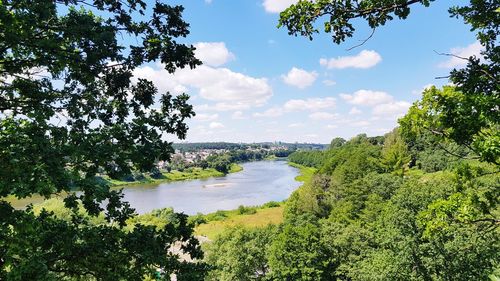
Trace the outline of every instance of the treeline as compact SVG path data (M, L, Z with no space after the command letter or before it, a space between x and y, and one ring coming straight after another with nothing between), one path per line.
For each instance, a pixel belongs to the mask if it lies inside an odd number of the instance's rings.
M239 149L237 150L232 150L222 153L215 153L210 155L205 159L199 158L192 162L187 162L183 157L179 155L172 157L170 163L164 167L168 171L174 170L183 171L188 171L194 168L201 168L203 169L212 168L220 172L225 174L229 172L233 164L251 161L257 161L262 160L268 157L286 157L295 151L285 149L273 150L256 149L254 150Z
M372 138L360 135L348 141L334 140L327 151L296 152L289 156L290 161L317 168L317 172L302 187L295 191L286 203L284 224L258 229L230 228L206 248L206 260L213 268L207 280L487 280L498 275L500 251L498 221L498 209L500 179L496 165L469 159L475 155L464 147L436 142L432 135L423 134L415 138L404 137L397 129L383 137Z
M209 150L243 150L248 148L255 149L269 149L273 147L280 147L284 150L289 150L293 151L298 150L323 150L329 147L325 144L295 143L273 142L253 143L240 143L218 142L203 142L199 143L175 143L171 145L175 150L179 150L181 152L192 152L199 151L204 149Z
M228 150L243 149L248 146L240 143L218 142L204 142L202 143L176 143L172 144L172 146L175 150L179 150L181 152L189 152L198 151L203 149L216 150Z

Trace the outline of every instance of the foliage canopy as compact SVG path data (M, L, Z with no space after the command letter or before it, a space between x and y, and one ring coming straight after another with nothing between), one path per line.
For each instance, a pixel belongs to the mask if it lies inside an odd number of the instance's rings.
M60 280L74 278L94 278L102 280L141 280L146 276L153 276L157 269L163 269L165 278L176 272L180 281L203 273L203 264L183 262L167 249L176 242L182 243L182 252L199 259L202 254L185 216L179 215L160 229L138 223L128 232L123 227L134 212L127 203L122 202L120 192L110 191L108 186L95 176L103 172L115 178L128 173L132 170L151 171L157 160L167 160L172 152L171 144L163 140L164 134L174 134L181 139L185 137L188 128L184 120L195 115L185 93L174 97L171 93L159 93L153 82L143 79L133 80L133 70L145 63L159 61L167 71L174 72L177 68L194 67L202 63L194 57L194 47L177 42L189 34L189 24L182 19L183 7L156 2L151 4L141 0L97 0L91 1L69 0L2 0L0 7L0 197L11 196L22 198L37 193L47 197L58 192L78 189L82 191L79 195L73 194L65 200L67 206L74 210L70 220L62 220L47 210L35 215L32 210L14 210L6 201L0 201L0 280ZM93 224L79 211L82 205L88 214L95 216L104 211L105 223Z

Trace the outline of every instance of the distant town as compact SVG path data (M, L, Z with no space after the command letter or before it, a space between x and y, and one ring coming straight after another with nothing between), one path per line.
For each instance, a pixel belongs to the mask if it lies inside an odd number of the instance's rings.
M244 151L250 154L273 155L277 157L281 155L285 157L293 151L302 150L323 150L327 148L329 144L299 143L269 142L261 143L240 143L218 142L206 142L202 143L175 143L172 145L175 151L171 159L170 163L167 161L160 161L157 168L164 169L171 163L184 162L188 164L195 164L207 160L209 156L221 155L236 151Z

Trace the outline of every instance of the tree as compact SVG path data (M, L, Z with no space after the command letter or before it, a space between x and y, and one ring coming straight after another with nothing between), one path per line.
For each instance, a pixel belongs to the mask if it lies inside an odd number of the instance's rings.
M404 171L411 158L406 145L399 132L398 127L390 133L386 135L385 139L384 146L381 152L381 161L382 165L388 172L392 172L401 173L401 176L404 176Z
M277 234L269 250L269 261L272 280L332 280L329 270L329 261L328 254L324 249L324 245L321 244L321 237L320 228L312 222L309 222L309 218L305 216L302 218L298 218L299 222L295 224L285 224L281 232Z
M215 280L226 281L239 280L243 281L248 280L264 280L269 273L269 267L266 254L273 238L275 230L274 226L270 225L264 228L257 228L247 229L240 226L227 229L210 244L207 248L207 261L213 268L208 276L208 280Z
M473 56L463 59L469 62L465 68L451 71L449 79L456 86L453 90L449 87L440 92L436 89L426 90L422 102L414 104L413 112L420 111L420 114L412 114L401 123L404 133L413 129L427 130L446 140L451 140L459 144L468 146L480 156L482 160L499 165L500 149L500 137L498 104L500 103L500 47L497 39L500 29L500 14L497 0L471 0L469 6L452 6L449 10L451 17L463 18L464 22L469 25L484 49L481 53L483 59ZM405 19L410 13L412 6L419 4L428 6L435 0L382 0L378 1L366 0L328 0L314 1L302 0L280 13L279 26L287 27L289 34L306 36L312 39L314 34L319 32L313 24L322 18L326 18L324 25L324 32L332 34L333 41L338 44L353 36L355 28L352 22L359 18L364 19L373 30L396 18ZM417 128L424 123L431 126Z
M203 274L203 264L181 262L176 255L168 252L169 245L179 241L183 243L182 251L194 258L201 258L201 253L197 240L192 237L192 229L183 215L160 230L139 224L127 233L123 228L134 212L127 203L122 202L120 192L113 191L95 176L102 171L115 178L129 174L133 170L150 172L157 160L168 160L172 150L171 144L163 140L164 134L174 134L183 139L188 128L184 121L194 115L186 94L174 96L167 92L160 95L152 82L145 79L133 80L133 71L143 63L158 61L172 74L177 68L194 67L202 63L194 57L194 47L179 43L177 39L189 35L189 24L182 19L183 6L172 6L158 2L150 6L141 0L96 0L92 1L70 0L3 0L0 5L0 198L11 195L21 198L37 193L46 197L62 191L81 190L81 195L72 194L65 199L66 206L74 210L71 221L64 221L45 211L35 215L29 208L25 211L15 210L6 201L0 201L0 280L58 280L70 278L93 278L103 280L141 280L146 276L152 276L157 268L163 268L165 277L175 272L181 281L188 274ZM106 224L94 225L78 212L79 202L93 216L105 211Z
M332 140L330 144L329 149L331 149L335 148L340 147L346 143L346 140L340 137L337 137Z

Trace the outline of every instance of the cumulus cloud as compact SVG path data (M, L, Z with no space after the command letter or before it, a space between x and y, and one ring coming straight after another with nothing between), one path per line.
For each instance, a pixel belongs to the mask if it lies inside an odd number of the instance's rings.
M310 72L309 72L305 70L294 67L285 75L282 75L282 78L285 83L292 86L302 89L306 88L314 83L318 76L318 73L314 71Z
M316 112L309 115L309 117L310 119L318 121L323 120L332 120L338 117L338 114L334 114L326 112Z
M158 89L160 93L170 92L174 94L180 94L184 92L187 92L187 88L176 80L174 76L170 74L162 68L160 69L155 69L149 66L146 66L135 69L133 73L135 81L139 78L146 79L152 81Z
M226 47L225 42L201 42L194 44L196 49L195 52L195 56L199 59L206 65L217 67L225 64L229 61L235 58L234 54L229 51Z
M265 9L266 12L271 13L279 13L281 12L293 4L297 3L299 1L297 0L264 0L263 5Z
M195 117L192 119L199 121L205 122L206 121L213 121L218 119L219 115L217 114L211 114L197 113Z
M331 97L321 98L297 99L293 99L286 102L283 106L271 108L263 112L254 114L255 117L277 117L289 112L306 111L310 111L315 112L323 110L330 109L334 108L336 104L336 99Z
M449 53L453 55L448 60L441 63L437 66L444 68L458 68L463 67L467 64L467 60L470 56L475 56L479 58L483 58L480 53L483 49L483 46L479 42L475 42L465 47L457 47L450 49ZM465 57L466 59L461 59Z
M220 111L231 110L240 110L262 105L273 95L272 89L265 78L256 78L232 71L226 68L218 68L202 65L193 70L189 69L181 69L171 75L160 66L156 70L148 66L135 69L134 74L135 78L146 78L152 81L158 86L161 91L169 90L175 93L186 92L188 87L197 89L201 98L215 102L215 105L202 105L198 107L202 110L216 110Z
M360 120L362 121L355 121L349 124L352 126L357 127L368 127L371 123L368 121Z
M332 80L328 79L322 81L325 86L332 86L336 85L336 82Z
M315 134L305 134L307 135L303 135L308 138L314 138L312 139L319 137L319 135Z
M226 68L214 68L206 66L200 66L193 70L182 70L174 75L179 82L199 89L199 95L208 100L219 102L228 102L235 103L242 102L255 105L263 105L272 95L272 90L266 79L262 78L256 78L232 71Z
M374 106L380 104L388 103L393 101L393 97L385 92L380 91L364 90L359 90L352 94L340 94L340 97L350 104L365 106Z
M376 65L382 61L382 57L375 51L371 50L362 50L359 54L352 56L347 56L327 59L325 58L320 59L320 65L321 65L330 69L359 68L364 69L370 68Z
M293 99L286 102L283 107L287 111L298 111L305 110L314 111L323 110L329 108L334 108L336 103L336 98L326 97L328 98L310 98L305 100L299 99Z
M304 126L304 124L302 123L291 123L293 124L289 124L288 127L291 128L299 128Z
M372 111L373 115L378 117L395 118L402 117L408 110L411 105L411 103L404 101L395 101L397 102L392 102L375 106Z
M352 107L350 111L349 110L349 115L358 115L362 113L363 112L356 107Z
M212 129L217 129L224 128L224 125L222 123L216 122L212 122L209 124L209 128Z
M274 107L262 112L253 114L254 117L277 117L283 115L284 112L282 108L278 107Z
M235 111L231 116L232 119L244 119L246 118L243 113L242 111Z

